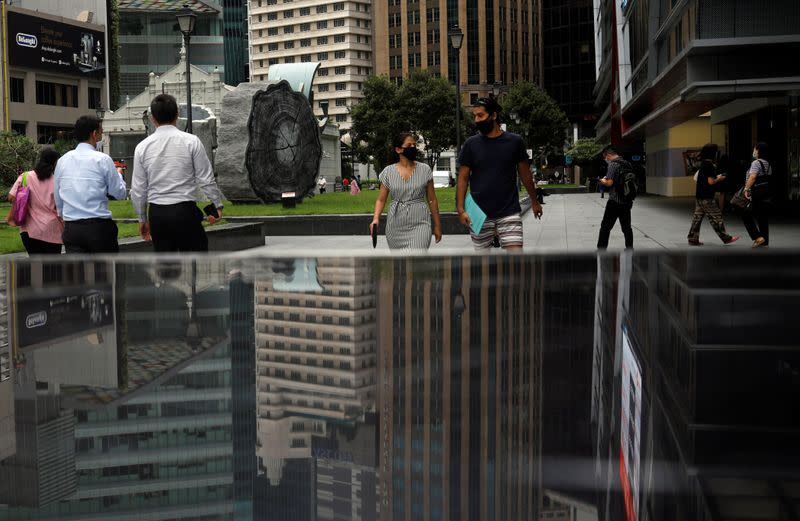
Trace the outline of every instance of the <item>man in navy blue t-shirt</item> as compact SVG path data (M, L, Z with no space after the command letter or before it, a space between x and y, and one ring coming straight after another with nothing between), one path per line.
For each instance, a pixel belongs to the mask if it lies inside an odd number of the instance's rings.
M497 120L501 108L494 98L480 98L472 109L474 120L479 132L465 141L459 156L459 170L457 190L457 210L462 224L469 226L471 221L464 207L468 185L473 199L487 216L480 233L470 232L474 247L478 250L490 248L496 235L504 250L521 249L523 245L522 223L517 181L517 176L523 182L532 202L532 210L536 218L541 218L542 210L530 170L525 144L519 135L501 130Z

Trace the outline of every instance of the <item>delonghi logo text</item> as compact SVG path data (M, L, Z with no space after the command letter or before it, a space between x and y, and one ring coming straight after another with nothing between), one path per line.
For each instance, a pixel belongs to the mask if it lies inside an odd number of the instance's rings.
M16 37L16 41L18 45L25 47L36 48L38 44L38 40L36 36L28 34L22 33L17 33Z
M26 328L30 329L46 325L47 319L47 314L45 311L41 311L28 315L26 318Z

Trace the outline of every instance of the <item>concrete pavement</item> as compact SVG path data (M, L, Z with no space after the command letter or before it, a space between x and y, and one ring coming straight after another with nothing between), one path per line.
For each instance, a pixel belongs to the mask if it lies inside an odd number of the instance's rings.
M586 252L595 250L599 228L607 199L601 199L598 193L553 195L545 198L544 215L540 222L529 212L524 215L524 250L530 252ZM694 205L694 198L668 198L653 196L642 196L635 202L632 214L634 237L634 248L638 250L669 250L688 249L687 236ZM329 254L342 255L351 252L363 254L373 250L369 235L361 236L267 237L265 247L248 250L247 254L289 253L293 251L317 251L322 255ZM726 246L722 244L707 221L701 226L701 240L706 244L699 249L727 249L748 250L752 244L738 215L727 213L724 220L730 234L742 236L739 242ZM800 222L776 219L771 222L771 249L800 248ZM465 235L445 235L440 244L431 246L430 254L450 254L472 250L470 239ZM609 250L621 250L624 246L624 240L618 223L611 233ZM385 254L389 252L385 237L381 236L376 251Z

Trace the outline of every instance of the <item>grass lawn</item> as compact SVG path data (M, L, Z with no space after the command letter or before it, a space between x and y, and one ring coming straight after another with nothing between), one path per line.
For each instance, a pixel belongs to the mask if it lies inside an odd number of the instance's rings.
M548 184L544 185L541 185L537 187L548 189L569 188L577 188L582 187L582 185L570 184Z
M225 203L224 216L261 216L306 215L355 214L372 214L379 190L363 190L359 196L353 196L348 192L327 193L304 199L304 202L291 209L285 209L279 204L239 204ZM0 228L0 254L24 251L18 229L7 226L3 220L10 210L10 203L0 203L0 212L3 218ZM455 188L442 188L436 190L441 212L455 212ZM130 201L110 201L109 206L115 219L135 218L136 216ZM138 225L134 223L119 223L119 238L138 236ZM201 208L206 203L200 203Z

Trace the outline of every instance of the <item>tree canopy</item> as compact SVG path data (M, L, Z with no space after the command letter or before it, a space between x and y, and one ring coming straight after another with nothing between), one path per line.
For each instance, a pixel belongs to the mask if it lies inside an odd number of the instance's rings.
M542 88L532 82L521 81L513 84L500 100L509 130L519 133L525 141L528 147L535 151L541 151L545 153L562 153L565 144L569 127L569 122L566 115L553 98L548 95ZM515 123L509 116L513 111L519 116L520 124Z
M21 172L29 170L33 167L38 151L38 146L25 136L12 132L0 132L0 186L11 187Z

